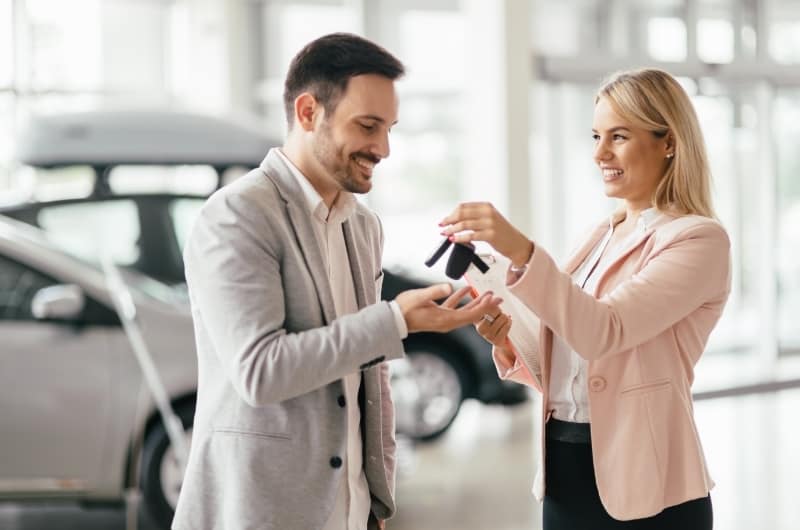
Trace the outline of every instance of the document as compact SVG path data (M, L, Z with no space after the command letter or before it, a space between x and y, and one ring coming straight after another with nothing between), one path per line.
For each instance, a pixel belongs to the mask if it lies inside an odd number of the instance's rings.
M494 295L503 299L500 308L503 312L511 316L512 322L507 341L507 348L514 352L535 379L541 389L541 367L539 361L539 342L540 320L528 307L509 291L506 285L506 277L510 262L505 256L481 254L481 258L489 267L488 272L484 273L471 264L465 273L464 278L473 290L473 296L478 296L487 291L492 291Z

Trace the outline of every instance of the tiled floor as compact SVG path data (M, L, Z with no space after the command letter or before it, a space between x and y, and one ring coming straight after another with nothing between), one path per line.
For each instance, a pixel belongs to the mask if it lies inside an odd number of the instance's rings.
M530 442L535 433L532 403L512 408L488 407L468 401L449 432L440 440L403 453L403 469L398 481L399 514L386 526L391 530L533 530L540 529L540 506L530 494L534 468ZM718 485L712 492L716 530L800 530L800 508L798 478L800 473L800 388L776 393L701 401L696 404L696 416L712 474ZM121 530L125 528L123 511L119 508L85 510L67 505L0 504L0 530ZM139 530L152 530L152 526L140 525Z
M482 406L472 403L465 407L453 428L439 443L417 447L415 471L400 478L398 485L399 513L389 526L390 530L530 530L542 528L540 506L529 493L534 471L529 442L535 431L531 405L510 409ZM716 530L800 530L800 504L798 500L800 469L800 388L774 393L696 402L696 417L710 468L717 485L712 493Z

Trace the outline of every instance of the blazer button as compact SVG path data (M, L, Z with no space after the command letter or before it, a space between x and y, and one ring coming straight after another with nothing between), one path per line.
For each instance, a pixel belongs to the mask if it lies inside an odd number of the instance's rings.
M339 468L341 467L343 463L341 458L337 456L335 456L330 459L330 464L332 468Z
M342 395L340 395L337 400L339 406L343 408L346 406L346 400L344 396Z
M589 387L591 391L596 392L602 392L606 387L606 381L603 377L599 376L592 376L589 380Z

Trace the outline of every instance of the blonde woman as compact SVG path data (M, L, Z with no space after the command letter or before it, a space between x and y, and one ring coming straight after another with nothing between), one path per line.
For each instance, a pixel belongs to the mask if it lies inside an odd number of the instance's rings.
M560 269L542 246L526 237L487 203L463 203L442 221L443 234L458 242L485 241L512 261L508 281L511 291L540 317L542 324L538 353L543 391L543 460L533 490L544 503L544 529L712 529L713 519L709 491L713 487L693 416L691 389L695 367L721 314L730 290L729 239L723 227L715 220L710 197L710 175L701 131L689 97L671 75L660 70L648 69L616 74L600 88L596 98L592 132L595 142L594 156L607 195L621 200L621 209L594 229ZM477 325L479 332L495 346L493 356L501 377L537 387L529 366L504 347L512 321L503 313L488 315Z

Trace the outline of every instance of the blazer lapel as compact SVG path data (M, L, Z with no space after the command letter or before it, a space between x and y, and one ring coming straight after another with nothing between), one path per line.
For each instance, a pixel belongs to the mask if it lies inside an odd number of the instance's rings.
M668 213L661 213L647 226L646 230L624 247L614 260L610 262L596 282L593 294L596 298L600 295L600 290L605 284L605 277L616 270L628 257L631 253L647 241L658 227L675 218Z
M285 201L290 223L294 231L308 269L313 280L325 319L329 323L336 319L336 313L330 283L317 238L312 225L312 214L309 210L303 192L291 172L277 153L270 150L260 167L275 184L279 192Z
M357 303L359 308L363 308L371 303L375 300L375 280L371 281L362 265L367 262L361 260L360 258L363 251L360 247L358 237L355 232L358 230L358 235L362 237L364 233L363 226L363 214L356 212L346 221L342 224L344 236L351 272L353 279Z

